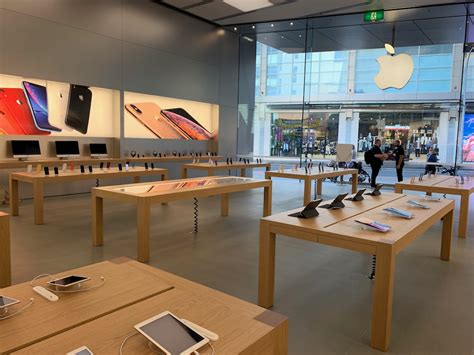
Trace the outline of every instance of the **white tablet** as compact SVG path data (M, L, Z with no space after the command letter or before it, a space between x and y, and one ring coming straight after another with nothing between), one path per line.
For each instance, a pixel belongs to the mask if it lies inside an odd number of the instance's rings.
M168 311L164 311L156 316L135 325L135 329L145 336L150 341L160 349L167 355L176 355L180 354L184 355L191 354L196 350L200 348L209 342L207 338L189 327L185 324L177 317Z
M86 346L81 346L81 347L71 351L72 352L69 352L65 355L94 355L92 351Z
M87 281L90 279L88 277L73 275L69 275L71 276L68 276L52 280L47 283L50 285L60 287L68 287L79 284L83 282Z
M20 303L20 301L16 299L7 297L5 296L0 295L0 309L4 308Z

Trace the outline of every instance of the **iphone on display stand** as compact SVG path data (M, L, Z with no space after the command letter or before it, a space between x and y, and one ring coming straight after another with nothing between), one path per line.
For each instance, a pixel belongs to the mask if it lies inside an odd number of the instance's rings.
M188 139L190 138L176 128L168 119L161 114L161 108L156 103L150 102L144 102L142 103L133 103L125 105L126 110L147 128L159 138L164 139Z
M23 80L22 84L26 94L28 104L30 108L33 118L33 120L37 128L41 130L48 131L61 132L61 129L50 124L49 119L48 113L48 109L47 94L46 87L29 82Z

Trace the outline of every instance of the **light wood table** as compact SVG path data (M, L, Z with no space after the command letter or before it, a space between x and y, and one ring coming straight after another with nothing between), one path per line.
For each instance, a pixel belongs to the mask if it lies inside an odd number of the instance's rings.
M396 255L413 241L419 237L434 224L443 218L443 225L440 258L449 261L453 222L454 200L445 200L430 203L430 209L416 209L408 207L407 201L415 198L411 196L399 195L400 197L376 207L358 207L356 202L351 207L332 211L319 209L320 216L307 220L287 216L293 211L281 213L261 219L260 232L259 296L258 304L264 307L272 307L274 300L275 253L276 234L369 254L377 256L376 273L373 295L372 318L372 331L371 346L385 352L389 347L390 341L393 293ZM392 226L392 230L386 233L377 232L361 228L354 220L363 217L377 220ZM382 210L388 206L409 209L413 212L414 218L409 220L390 216Z
M340 177L346 175L352 175L352 193L356 193L358 184L358 169L345 169L333 170L325 167L325 171L321 172L313 169L312 173L306 173L305 169L291 170L285 170L284 172L274 171L268 171L264 174L266 179L270 179L275 177L282 178L302 180L304 181L304 205L307 205L311 200L311 192L312 188L311 183L314 179L317 185L316 190L316 195L321 196L322 192L322 183L324 179L334 177Z
M215 175L216 171L223 170L229 170L229 171L233 169L240 170L240 176L245 178L246 174L246 169L265 168L267 172L272 165L269 163L251 163L245 164L241 162L235 162L232 164L228 164L224 162L218 162L217 166L214 164L210 164L207 162L202 163L197 163L183 164L182 171L182 178L188 178L188 170L197 170L206 171L208 176L212 176Z
M410 182L411 179L407 179L395 185L395 191L401 193L406 190L425 192L428 196L434 193L456 195L460 196L461 200L460 207L459 216L458 237L465 238L468 232L469 208L470 197L474 192L474 177L470 178L468 182L466 178L464 184L456 184L456 178L460 183L460 178L451 176L441 175L432 175L431 177L425 176L421 182L417 180L413 183Z
M44 224L44 185L47 184L75 182L86 180L110 179L115 178L132 177L134 182L138 183L143 176L161 176L163 180L166 180L168 175L167 169L156 168L154 169L147 169L140 167L131 168L127 171L123 167L123 171L119 171L118 168L102 169L94 169L92 173L88 172L87 167L85 173L80 172L79 167L75 167L74 171L68 170L64 171L60 170L58 175L54 175L54 171L50 171L50 175L45 175L43 171L39 172L20 172L10 173L9 179L10 187L10 211L13 216L19 216L19 182L32 184L33 188L34 210L34 223L38 225Z
M32 287L29 282L2 289L0 293L5 296L15 298L21 301L18 308L27 303L30 298L34 298L34 303L21 313L11 318L0 321L0 354L7 353L20 349L75 327L124 308L172 289L169 283L141 270L112 262L107 261L54 275L58 276L65 276L73 274L87 276L91 278L83 287L88 287L100 284L100 277L104 276L105 282L103 286L88 291L65 294L59 294L59 300L55 302L50 302L33 292ZM42 285L46 284L47 279L38 279L35 284Z
M164 311L170 311L180 317L196 323L218 334L219 338L213 345L216 354L288 354L288 323L286 317L244 301L151 267L144 264L137 266L138 262L127 262L130 266L172 285L173 289L82 325L25 348L14 354L62 354L86 344L95 354L117 354L123 340L135 331L133 326ZM156 354L148 346L148 342L142 335L135 335L127 341L123 349L123 354ZM209 345L198 350L203 354L211 354Z
M150 247L150 213L151 205L179 200L221 195L221 216L227 216L229 212L229 194L242 191L259 188L264 188L263 216L271 215L271 181L237 177L204 177L198 178L174 180L170 181L101 187L92 189L92 243L95 247L104 245L103 236L103 200L108 199L136 204L137 238L137 260L144 262L149 261Z
M156 157L152 156L142 157L125 157L121 158L111 157L96 158L86 157L73 158L69 159L49 158L43 159L45 158L25 160L11 159L0 160L0 170L5 169L11 169L26 168L29 164L34 166L39 165L52 167L56 166L61 167L64 162L69 166L72 163L77 166L82 164L85 165L91 165L96 166L102 163L106 164L107 163L116 164L120 163L125 164L125 162L136 163L143 163L148 162L159 163L182 162L193 160L195 157L189 155L175 156L169 154L165 157ZM212 160L222 160L223 156L212 156ZM209 157L204 155L199 159L209 159Z
M11 285L11 259L10 236L10 219L9 215L3 212L0 212L0 288L6 287Z

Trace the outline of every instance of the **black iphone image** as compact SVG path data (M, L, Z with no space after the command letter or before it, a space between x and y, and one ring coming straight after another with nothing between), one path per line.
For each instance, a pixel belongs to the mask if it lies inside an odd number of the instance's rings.
M89 122L90 110L92 99L92 92L87 86L71 84L67 111L65 122L67 126L83 134L87 133Z

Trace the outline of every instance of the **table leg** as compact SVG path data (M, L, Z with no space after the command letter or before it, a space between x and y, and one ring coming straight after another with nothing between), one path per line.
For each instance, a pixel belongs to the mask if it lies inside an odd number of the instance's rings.
M208 176L214 176L214 169L212 168L208 168Z
M188 171L186 167L183 167L182 170L182 178L184 179L188 177Z
M311 180L312 179L306 178L304 180L304 205L306 206L311 200Z
M221 194L221 216L223 216L224 217L229 215L229 194L227 193L223 193L225 194Z
M163 173L162 172L161 179L163 181L169 180L168 179L168 173L167 171ZM162 202L161 205L168 205L168 202Z
M454 210L452 210L442 218L443 223L442 234L441 246L440 257L441 260L449 261L450 256L450 252L451 242L453 231L453 222Z
M274 301L274 289L275 267L275 253L276 235L270 232L269 223L265 221L261 221L260 226L260 235L259 258L259 279L258 300L258 304L262 307L268 308L272 306Z
M241 170L240 176L243 177L247 176L246 175L246 169L244 168L239 169Z
M459 216L459 224L458 237L465 238L467 235L468 214L469 208L469 197L470 197L469 193L465 193L461 195L460 213Z
M358 173L354 173L356 174L352 174L352 192L353 194L357 192L358 184Z
M7 287L11 285L11 259L10 236L10 225L9 216L6 214L0 217L0 288Z
M403 189L399 184L395 184L395 193L401 193L399 194L403 193Z
M150 248L149 250L150 242L150 204L148 198L140 198L137 203L137 260L141 262L147 262L150 257Z
M432 192L426 192L426 196L432 196Z
M134 176L133 179L133 183L139 183L140 181L140 176Z
M16 216L20 215L19 214L19 181L11 178L9 179L10 201L10 209L11 215Z
M318 197L321 197L322 195L322 187L323 179L317 179L317 193Z
M44 186L42 182L38 180L35 180L33 184L34 211L34 221L36 225L40 225L44 224Z
M378 245L377 248L376 278L373 293L372 329L371 346L381 351L385 351L389 348L390 342L393 295L393 289L395 269L395 253L391 245Z
M103 245L103 198L96 196L94 189L92 192L92 245L99 246Z
M269 185L271 186L265 187L264 188L264 200L263 213L263 217L270 216L272 212L272 184Z

